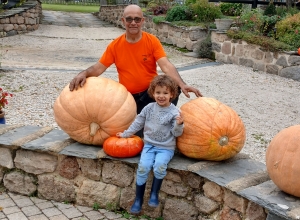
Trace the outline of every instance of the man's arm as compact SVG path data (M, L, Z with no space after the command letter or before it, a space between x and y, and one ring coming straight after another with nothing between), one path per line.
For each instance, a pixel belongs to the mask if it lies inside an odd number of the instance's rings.
M103 63L98 62L97 63L85 70L81 72L70 82L69 87L70 91L77 90L79 86L81 87L85 84L86 80L86 78L94 76L96 77L102 74L107 68L107 67L102 64Z
M162 71L167 75L168 75L173 78L173 79L181 89L183 93L184 93L186 97L190 98L189 92L193 92L197 97L202 97L202 95L199 90L193 87L186 84L182 79L174 65L166 58L168 57L163 57L158 60L157 61L158 64Z

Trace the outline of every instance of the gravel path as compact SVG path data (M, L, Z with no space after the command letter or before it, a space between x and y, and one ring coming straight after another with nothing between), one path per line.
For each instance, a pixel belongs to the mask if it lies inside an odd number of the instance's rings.
M15 124L49 126L58 128L53 116L53 104L61 91L79 71L86 68L97 61L108 43L115 37L124 32L121 28L103 27L99 33L99 28L86 28L66 27L51 25L41 25L39 30L31 33L0 39L2 47L0 61L4 70L0 70L0 87L14 94L14 97L9 100L9 105L5 108L7 124ZM247 140L242 152L248 154L254 159L265 163L265 152L269 142L282 129L300 123L300 98L299 94L300 82L261 72L255 72L250 68L226 64L193 69L179 72L185 82L198 88L204 96L213 97L234 109L240 116L244 122L247 133ZM165 47L170 60L178 67L196 63L202 63L208 61L185 56L173 48ZM110 67L103 76L117 80L116 72L114 67ZM181 94L179 106L190 100Z

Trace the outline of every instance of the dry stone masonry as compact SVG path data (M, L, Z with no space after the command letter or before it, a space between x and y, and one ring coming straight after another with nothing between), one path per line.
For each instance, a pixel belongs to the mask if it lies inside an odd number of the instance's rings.
M42 13L41 3L39 1L29 0L21 6L13 9L5 10L4 12L0 13L0 37L6 37L24 33L32 31L37 30L39 25Z
M67 134L60 130L47 127L11 125L0 125L0 183L7 191L27 196L36 196L41 199L52 200L59 202L67 201L79 205L93 207L96 203L101 208L121 208L129 211L135 196L135 176L139 157L119 159L110 157L105 154L101 146L83 145L69 138ZM220 162L201 161L188 158L177 153L168 166L168 172L163 182L160 193L160 205L156 208L149 207L146 201L143 206L143 214L155 218L162 216L164 220L209 220L213 219L224 220L264 220L299 219L300 213L300 199L288 195L279 190L269 178L264 164L251 159L246 155L240 154L226 161ZM152 178L151 174L146 186L145 201L149 199Z

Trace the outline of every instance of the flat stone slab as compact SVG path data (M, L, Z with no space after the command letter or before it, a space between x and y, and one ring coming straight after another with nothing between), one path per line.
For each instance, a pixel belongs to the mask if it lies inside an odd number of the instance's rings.
M281 217L285 219L300 219L300 202L299 198L290 195L282 191L276 186L272 180L270 180L255 186L250 187L241 191L236 193L254 202L267 209L272 211L272 216L276 215L279 220Z
M9 131L1 135L0 136L0 145L16 145L17 141L22 139L37 132L43 128L36 126L23 126Z
M63 131L58 129L55 129L41 137L37 139L27 143L21 146L21 148L29 150L37 150L44 151L57 152L61 151L63 148L72 143L76 142L70 138L68 134Z
M220 162L216 162L213 164L208 164L202 168L198 170L194 170L193 172L214 182L220 185L225 187L232 182L237 180L243 178L248 175L251 174L266 172L266 167L263 163L249 159L245 158L241 158L241 159L225 161Z
M76 143L70 145L65 147L64 149L59 152L59 154L70 156L73 156L81 158L94 159L98 159L98 151L101 151L103 147L99 146L87 145L76 142Z

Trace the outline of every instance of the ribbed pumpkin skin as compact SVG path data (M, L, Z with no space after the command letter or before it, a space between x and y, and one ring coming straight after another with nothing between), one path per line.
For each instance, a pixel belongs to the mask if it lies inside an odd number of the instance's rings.
M137 155L141 152L144 145L143 141L140 137L136 136L131 136L133 137L127 138L110 137L104 141L103 148L104 152L110 156L120 158L124 158L133 157Z
M246 131L243 122L234 110L213 98L201 97L190 101L181 106L181 110L184 121L184 128L182 136L177 138L177 146L180 152L186 156L192 158L215 161L219 161L231 158L237 154L241 150L244 145L246 137Z
M283 191L287 193L295 196L300 197L300 159L300 125L296 125L284 129L279 132L272 140L269 145L266 152L266 164L268 173L273 182Z
M54 103L54 113L55 119L60 128L66 132L71 138L81 143L95 145L102 145L105 139L111 136L115 136L117 132L121 132L128 128L135 118L136 116L136 104L132 96L123 85L113 80L102 77L88 77L83 87L81 87L77 90L70 91L68 84L63 90ZM95 130L93 133L93 127L94 126ZM99 129L94 125L99 126Z

